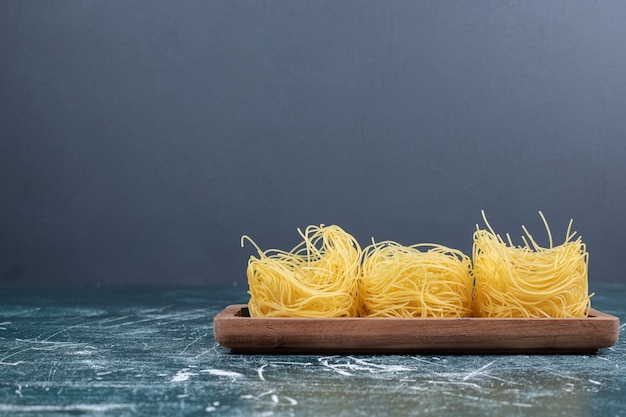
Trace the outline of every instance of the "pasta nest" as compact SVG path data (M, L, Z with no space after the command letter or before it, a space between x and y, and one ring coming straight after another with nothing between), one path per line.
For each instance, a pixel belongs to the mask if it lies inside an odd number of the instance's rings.
M361 249L355 238L337 226L311 225L303 232L297 229L303 241L290 251L272 250L263 251L246 236L242 238L251 241L257 249L259 257L251 256L248 263L247 272L250 299L248 305L251 316L270 317L354 317L359 314L356 300L357 280L360 273Z
M483 213L483 218L489 230L477 228L473 236L473 272L475 279L474 315L480 317L519 317L523 318L538 317L560 318L569 317L579 318L588 316L591 296L588 292L588 253L585 245L580 237L573 239L576 233L571 231L572 221L570 221L563 244L554 247L550 230L543 214L539 212L544 222L550 241L549 247L545 248L538 245L525 227L521 226L526 234L523 238L524 245L515 247L507 233L507 243L495 233L487 221Z
M471 315L472 292L471 259L457 250L434 244L418 244L410 246L404 246L395 242L387 241L373 244L364 249L362 272L358 287L359 293L360 315L366 317L466 317Z

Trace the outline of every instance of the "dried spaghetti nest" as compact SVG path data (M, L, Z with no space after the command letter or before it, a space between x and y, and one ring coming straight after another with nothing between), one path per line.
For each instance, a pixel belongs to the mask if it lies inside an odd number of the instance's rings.
M364 249L362 273L358 288L359 292L360 315L364 317L466 317L471 315L472 289L471 262L469 257L457 250L434 244L418 244L410 246L404 246L395 242L387 241L373 244Z
M304 240L290 251L272 250L263 251L246 236L242 238L251 241L258 251L258 257L251 256L248 263L247 272L250 299L247 305L252 317L355 317L358 313L356 298L357 279L360 274L360 266L362 251L357 241L349 234L336 225L326 226L308 226L304 232L297 230Z
M571 317L578 318L587 316L590 308L590 296L588 292L588 253L585 245L580 237L574 238L576 232L571 232L572 221L570 221L563 245L553 246L552 236L545 217L539 212L548 233L549 247L545 248L538 245L525 227L521 226L527 236L523 237L524 246L514 246L508 233L506 242L491 228L483 211L483 217L488 230L477 228L473 238L473 270L475 281L474 315L481 317Z

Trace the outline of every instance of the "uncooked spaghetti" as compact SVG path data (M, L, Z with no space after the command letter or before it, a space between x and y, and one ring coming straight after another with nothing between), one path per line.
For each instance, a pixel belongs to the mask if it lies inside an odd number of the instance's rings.
M263 251L247 236L242 237L242 246L245 238L253 243L258 252L258 257L251 256L248 263L247 272L250 298L248 304L250 315L254 317L353 317L358 315L356 296L357 279L360 274L361 249L355 238L337 226L311 225L303 232L298 229L303 241L289 252L274 249Z
M483 218L488 230L480 229L478 225L473 240L473 269L475 284L474 315L482 317L521 317L525 318L536 317L558 318L569 317L579 318L587 316L590 308L590 296L588 292L588 252L580 236L574 239L576 232L571 231L572 221L570 221L563 244L554 247L550 229L544 215L539 212L547 231L549 239L549 247L545 248L539 246L524 226L523 246L514 246L508 233L506 243L490 226L483 211Z
M373 244L364 249L362 275L359 284L360 315L364 317L466 317L472 314L471 303L472 282L470 258L457 250L434 244L418 244L410 246L404 246L395 242L387 241Z

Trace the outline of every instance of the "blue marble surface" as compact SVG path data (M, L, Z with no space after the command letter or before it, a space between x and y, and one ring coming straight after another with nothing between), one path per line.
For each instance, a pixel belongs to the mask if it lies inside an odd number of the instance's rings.
M242 286L223 289L128 288L54 289L0 288L0 416L205 416L216 415L239 416L423 416L543 415L560 416L626 416L626 341L624 335L626 319L626 284L592 286L594 308L619 317L621 324L619 341L614 345L593 355L392 355L385 356L235 355L215 343L211 319L228 304L247 302L246 290Z

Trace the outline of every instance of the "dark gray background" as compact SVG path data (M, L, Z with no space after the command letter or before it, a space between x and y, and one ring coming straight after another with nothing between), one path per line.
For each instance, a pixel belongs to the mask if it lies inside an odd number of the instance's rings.
M169 1L58 1L0 1L0 280L8 283L183 284L245 284L245 265L253 247L239 248L240 235L249 234L261 247L289 249L299 241L296 228L314 224L339 224L366 246L371 237L405 243L436 242L471 252L472 232L484 209L497 232L510 232L518 243L525 223L541 243L548 244L538 211L543 210L559 243L571 218L590 251L590 282L624 281L626 148L626 3L621 1Z

